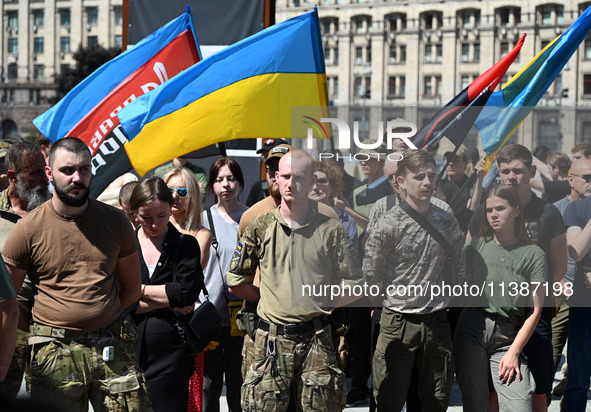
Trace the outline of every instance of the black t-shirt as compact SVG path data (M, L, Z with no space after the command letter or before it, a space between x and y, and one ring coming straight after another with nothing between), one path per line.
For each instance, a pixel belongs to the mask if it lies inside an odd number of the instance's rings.
M458 182L446 179L441 180L439 186L445 197L445 201L449 204L463 232L467 233L468 226L473 214L473 212L467 209L467 203L470 198L471 185L467 184L466 183L469 178L465 173Z
M252 184L247 200L245 204L249 207L269 196L267 180L261 180Z
M554 181L547 180L543 180L544 192L545 190L544 197L548 202L553 203L563 198L571 193L571 187L568 180Z
M584 266L591 266L591 248L585 255L582 260L577 263L576 268L576 272L573 290L574 294L569 303L575 306L588 306L591 298L591 290L587 287L581 274ZM591 217L591 197L581 200L577 200L570 203L567 207L564 214L564 222L567 227L576 226L583 229Z

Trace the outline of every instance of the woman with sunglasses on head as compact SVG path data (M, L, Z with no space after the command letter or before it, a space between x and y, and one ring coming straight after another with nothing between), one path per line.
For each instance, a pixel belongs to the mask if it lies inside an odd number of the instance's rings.
M152 177L143 181L135 187L129 200L129 206L136 214L139 225L136 232L139 248L141 275L141 298L135 309L134 320L138 327L139 336L136 345L139 356L139 363L145 375L150 398L155 411L187 411L189 379L194 370L194 362L187 362L189 353L177 328L180 318L191 313L204 283L200 260L201 253L195 237L181 234L169 220L172 210L173 198L169 189L160 177Z
M526 360L522 354L522 349L530 338L540 318L544 296L543 287L535 288L546 281L546 258L544 252L529 239L522 215L519 197L516 190L506 185L497 185L491 189L486 199L482 219L482 228L478 237L473 238L467 249L467 271L472 283L483 287L483 301L477 302L479 307L466 307L458 319L454 340L454 352L457 378L462 394L464 411L486 411L489 407L489 376L499 399L500 411L531 411L535 384ZM515 284L518 288L517 293L513 293Z
M243 174L237 162L229 158L220 158L213 163L208 174L207 192L214 195L215 204L209 209L203 212L202 222L211 231L214 241L209 253L209 262L204 271L206 288L222 319L222 330L215 340L218 345L205 350L204 403L204 412L220 410L219 399L221 395L225 373L226 397L229 411L235 412L240 411L240 395L242 379L240 366L242 362L243 333L236 327L235 314L242 306L242 300L231 294L228 290L225 280L225 273L229 268L235 248L240 217L249 208L238 201L238 197L244 186Z
M172 194L173 200L171 222L179 231L195 237L198 241L201 254L200 263L202 268L205 268L209 257L209 251L211 244L211 233L202 224L202 198L199 183L191 170L184 167L174 167L165 174L163 178ZM201 410L202 404L204 365L204 352L195 355L195 370L190 380L189 393L189 412Z

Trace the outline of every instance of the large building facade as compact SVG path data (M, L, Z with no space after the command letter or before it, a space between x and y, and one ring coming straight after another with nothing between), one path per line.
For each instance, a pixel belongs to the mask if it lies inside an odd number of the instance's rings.
M475 78L505 55L524 32L528 34L518 59L509 70L507 78L516 73L547 44L566 29L591 2L571 0L538 0L530 2L515 0L457 1L412 0L408 1L350 0L276 0L276 21L280 22L309 10L318 2L330 100L341 118L358 122L361 137L377 137L379 122L402 117L420 126ZM55 94L55 76L74 64L72 56L79 46L121 47L122 42L123 0L0 0L2 29L0 33L0 139L16 135L24 137L37 131L31 121L50 107L50 100ZM579 141L591 141L591 37L583 42L532 114L525 121L513 138L529 147L544 144L555 150L568 150ZM468 143L477 144L478 134L473 129L468 138Z
M519 57L508 71L506 79L518 72L546 45L567 28L591 3L571 0L550 0L520 1L516 0L456 1L413 0L407 1L352 0L277 0L277 22L311 10L314 4L318 3L328 82L329 98L338 111L339 118L358 122L361 137L377 138L379 121L403 118L420 126L439 108L454 97L473 80L507 53L523 33L528 33ZM512 139L531 147L544 144L555 150L569 151L576 142L591 141L591 38L587 38L568 62L558 79L552 85L536 109L524 122ZM474 128L467 139L470 144L477 144L477 133Z
M26 137L37 132L32 120L50 107L50 101L56 94L55 76L74 65L73 54L80 46L91 47L99 45L106 48L122 46L122 0L0 0L2 28L0 32L0 138Z

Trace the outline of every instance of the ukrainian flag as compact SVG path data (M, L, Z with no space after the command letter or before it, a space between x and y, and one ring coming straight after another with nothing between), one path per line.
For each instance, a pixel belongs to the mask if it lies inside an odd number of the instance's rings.
M515 75L504 85L500 91L493 93L475 123L480 132L483 148L487 155L487 165L491 162L503 146L535 106L560 73L565 65L587 35L591 29L591 7L589 7L565 32L556 38L541 51L519 72Z
M117 114L129 141L124 147L135 170L142 175L157 165L173 158L211 144L238 138L253 138L260 137L289 138L291 134L291 108L295 106L328 106L325 66L317 12L316 10L273 26L228 47L179 74L152 92L138 98Z

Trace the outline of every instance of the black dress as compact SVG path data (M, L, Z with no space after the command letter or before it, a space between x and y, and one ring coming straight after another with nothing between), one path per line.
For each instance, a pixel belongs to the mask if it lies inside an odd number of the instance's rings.
M138 328L139 336L136 346L138 352L140 366L144 372L154 411L187 411L189 381L194 369L194 355L189 354L182 345L174 323L175 315L169 307L149 312L135 315L134 319ZM142 283L148 285L164 285L171 307L182 307L191 305L196 301L203 286L204 279L200 261L200 251L198 242L193 236L187 235L181 236L180 232L169 222L166 237L163 244L163 251L151 278L140 249L139 251ZM177 255L176 272L176 281L173 282L173 262Z

